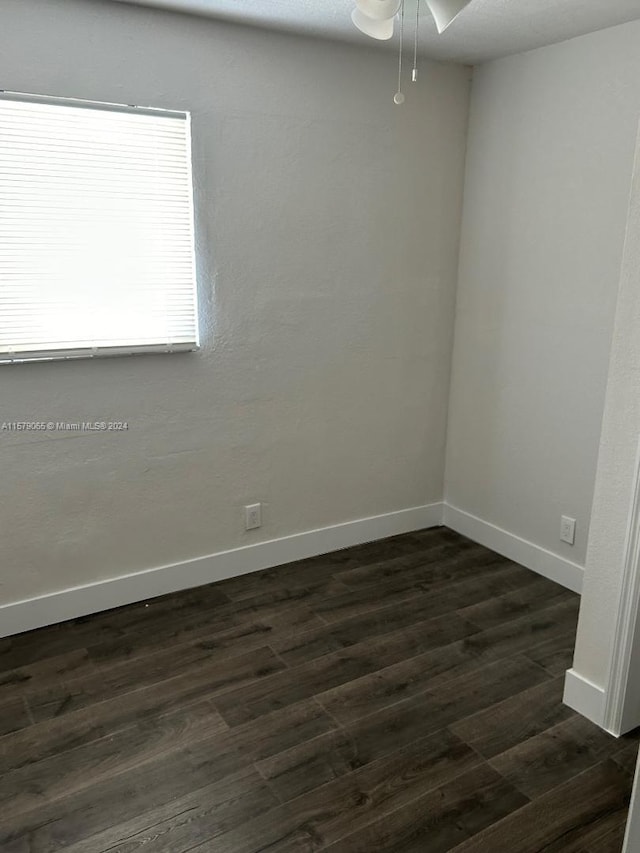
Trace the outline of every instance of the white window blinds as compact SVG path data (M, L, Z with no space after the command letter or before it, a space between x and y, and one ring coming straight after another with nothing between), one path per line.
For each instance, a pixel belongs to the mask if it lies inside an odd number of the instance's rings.
M189 121L189 114L4 94L0 96L0 362L195 349L198 343Z

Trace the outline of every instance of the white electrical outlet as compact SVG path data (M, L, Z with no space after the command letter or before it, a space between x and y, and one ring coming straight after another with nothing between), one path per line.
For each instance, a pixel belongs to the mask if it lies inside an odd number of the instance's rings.
M574 545L575 539L576 520L566 516L561 516L561 526L560 537L562 541L568 543L566 544Z
M261 527L261 506L260 502L255 504L245 506L245 530L251 530Z

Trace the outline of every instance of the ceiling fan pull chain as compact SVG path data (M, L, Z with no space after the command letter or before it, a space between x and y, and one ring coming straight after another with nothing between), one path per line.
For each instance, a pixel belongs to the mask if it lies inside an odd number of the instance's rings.
M401 90L402 82L402 68L403 52L404 30L404 0L402 0L400 8L400 40L399 51L398 74L398 88L396 93L394 96L394 103L400 105L404 103L405 97Z
M414 57L412 73L412 82L416 82L418 77L417 61L418 49L419 20L420 6L420 0L416 0L416 18L415 22L414 45Z

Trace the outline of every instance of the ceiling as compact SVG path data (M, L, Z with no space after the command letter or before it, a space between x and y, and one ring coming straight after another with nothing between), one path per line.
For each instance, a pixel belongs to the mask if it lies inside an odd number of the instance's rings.
M438 35L431 17L423 3L420 44L422 54L436 59L451 60L473 64L494 58L565 40L583 34L640 18L640 0L472 0L471 4L442 36ZM371 45L376 43L357 31L349 19L355 0L117 0L123 2L173 9L258 26ZM415 9L415 0L407 0L407 11ZM378 42L381 50L390 43Z

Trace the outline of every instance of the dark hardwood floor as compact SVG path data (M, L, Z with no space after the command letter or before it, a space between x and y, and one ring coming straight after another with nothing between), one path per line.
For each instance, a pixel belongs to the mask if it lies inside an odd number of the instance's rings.
M638 739L614 739L562 705L563 675L571 663L579 597L448 530L441 528L397 537L0 640L0 852L5 853L309 853L539 853L613 853L620 850Z

